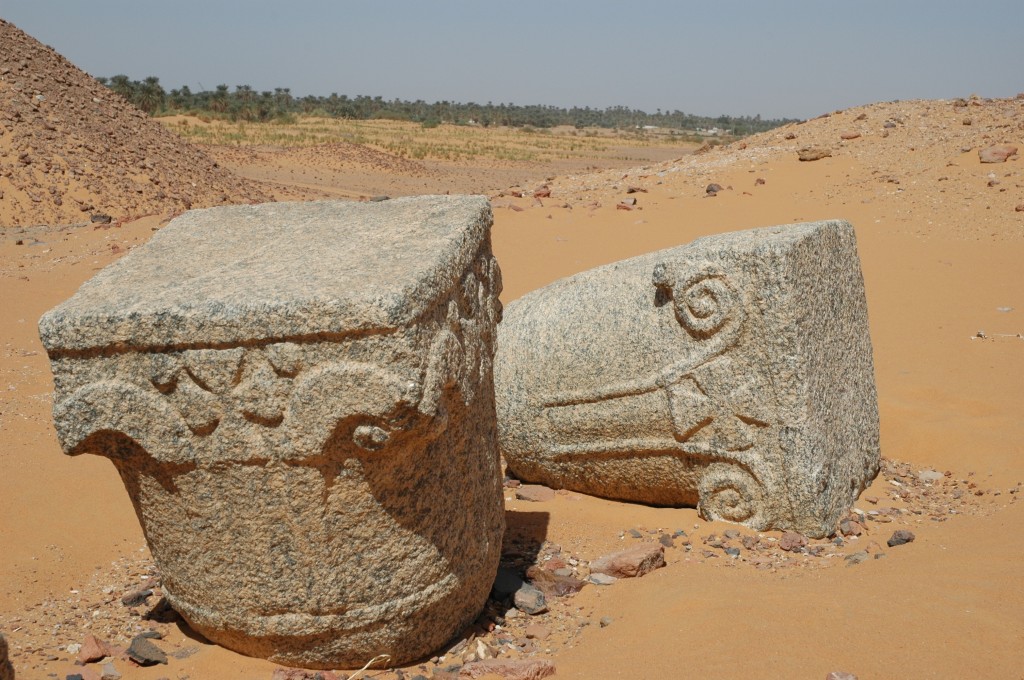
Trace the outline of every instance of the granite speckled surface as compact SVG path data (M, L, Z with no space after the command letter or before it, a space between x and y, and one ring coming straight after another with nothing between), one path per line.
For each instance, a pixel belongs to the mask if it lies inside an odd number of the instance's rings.
M111 458L131 496L172 605L205 637L240 652L306 668L357 667L381 653L397 665L427 656L478 615L495 577L504 523L492 377L495 326L500 317L500 272L490 250L491 211L486 198L437 196L363 204L328 202L231 207L190 212L174 220L154 238L87 282L76 295L41 318L40 330L56 379L54 417L60 443L68 454L95 453Z
M840 518L877 473L880 457L877 401L865 296L853 228L841 220L749 230L699 239L690 244L607 265L554 283L510 304L500 327L495 375L500 447L512 472L527 481L618 499L661 505L696 505L705 517L743 523L755 529L787 529L818 537L831 534Z

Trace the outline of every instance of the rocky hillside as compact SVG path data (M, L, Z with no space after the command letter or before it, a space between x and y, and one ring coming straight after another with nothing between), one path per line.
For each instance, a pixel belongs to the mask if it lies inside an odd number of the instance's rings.
M0 20L0 227L88 222L92 215L105 214L117 220L151 214L173 213L191 208L268 200L259 188L225 170L205 154L167 130L49 48L6 21Z

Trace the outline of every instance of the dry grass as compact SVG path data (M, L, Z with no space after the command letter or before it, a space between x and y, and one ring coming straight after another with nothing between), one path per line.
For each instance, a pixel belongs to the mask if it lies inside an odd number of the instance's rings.
M205 119L193 116L171 116L157 119L167 127L191 141L203 144L233 146L305 147L338 142L363 144L400 157L422 160L473 161L522 161L543 162L588 158L643 161L643 156L630 155L630 149L650 147L679 147L681 154L695 146L693 138L663 131L586 129L580 130L569 127L546 129L442 125L427 127L417 123L386 120L362 121L315 117L300 117L292 122L255 123Z

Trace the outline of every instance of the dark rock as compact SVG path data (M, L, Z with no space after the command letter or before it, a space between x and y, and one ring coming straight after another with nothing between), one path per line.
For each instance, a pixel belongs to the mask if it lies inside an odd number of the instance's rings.
M168 663L167 655L147 638L141 635L137 635L132 641L126 653L130 659L142 666L148 666L155 665L160 663L164 664Z
M89 217L92 224L110 224L112 221L112 217L108 215L104 214L94 214Z
M544 592L532 585L523 583L525 584L514 593L513 600L516 608L525 613L532 615L536 615L548 611Z
M663 532L659 537L658 541L662 545L667 548L675 548L673 537Z
M887 542L888 547L893 547L912 542L917 538L914 533L908 530L901 529L894 532L893 534Z
M636 529L637 528L633 528L628 530L629 535L634 538L638 539L643 537L643 533Z
M739 557L741 553L741 549L734 547L728 547L723 551L728 555L735 557Z
M706 188L706 194L714 194L718 192L723 190L722 186L716 183L710 183Z
M388 195L375 195L368 200L371 202L381 202L386 201L391 199Z
M704 539L705 544L713 548L718 548L720 549L725 547L725 543L717 535L713 534Z

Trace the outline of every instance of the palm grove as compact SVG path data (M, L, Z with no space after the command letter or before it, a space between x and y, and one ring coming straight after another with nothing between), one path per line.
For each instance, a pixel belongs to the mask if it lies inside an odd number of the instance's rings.
M222 117L235 121L258 121L289 120L297 114L361 120L374 119L390 119L416 122L428 126L444 123L546 128L561 125L578 127L629 128L648 126L686 130L717 128L738 136L764 131L793 121L786 119L762 119L760 115L707 117L687 114L677 110L651 113L622 106L603 108L580 107L564 108L542 105L484 104L441 101L430 103L424 101L386 100L381 97L339 95L294 97L288 88L258 91L247 85L238 85L232 90L224 83L211 90L193 91L187 86L165 92L157 77L150 76L141 81L129 79L127 75L116 75L110 78L100 77L99 81L150 115L192 113Z

